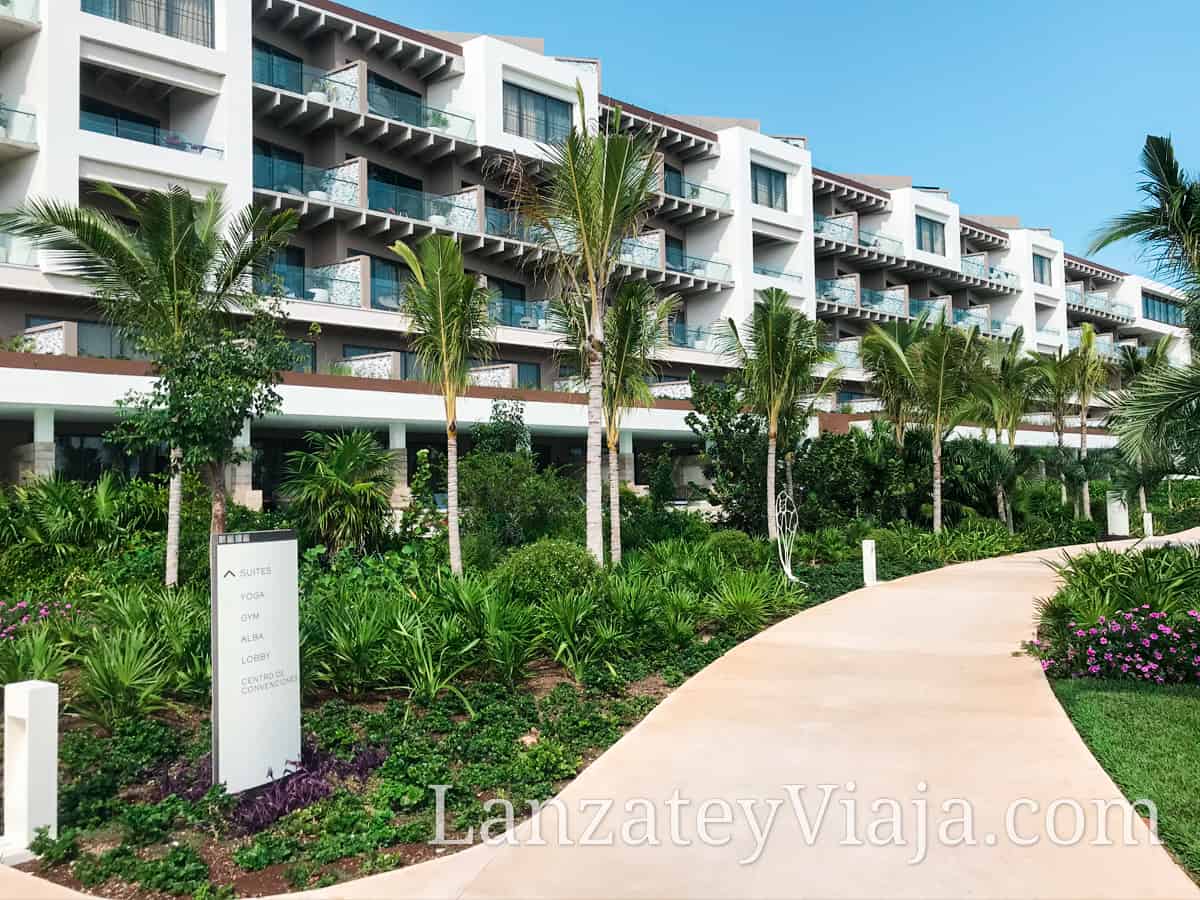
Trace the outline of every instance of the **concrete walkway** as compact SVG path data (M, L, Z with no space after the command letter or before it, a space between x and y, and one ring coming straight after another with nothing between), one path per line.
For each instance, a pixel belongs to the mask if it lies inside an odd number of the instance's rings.
M1122 845L1123 802L1120 793L1081 742L1034 661L1014 653L1030 634L1034 598L1052 593L1055 576L1043 563L1062 551L1048 551L956 566L861 590L801 613L739 647L682 686L562 792L564 818L551 809L541 817L542 846L530 846L531 824L516 829L520 846L481 846L432 862L315 892L308 896L348 898L648 897L653 898L851 897L1198 897L1200 892L1163 849L1152 845L1141 819L1130 817L1134 841ZM1045 824L1046 809L1057 800L1079 800L1084 839L1073 846L1055 846ZM1093 801L1113 801L1107 819L1113 846L1095 846L1100 819ZM1069 841L1077 823L1072 808L1061 808L1055 835ZM24 889L0 873L0 897L21 896ZM803 805L814 832L806 837L788 786ZM967 814L976 846L947 846L961 838ZM816 785L831 785L825 817L818 823L821 792ZM895 817L904 846L886 843ZM707 800L707 841L702 843L701 805ZM593 840L611 845L582 845L600 811ZM581 802L613 801L609 812ZM656 846L644 845L650 817ZM846 843L848 826L861 846ZM768 830L769 803L778 809ZM891 799L900 812L876 804ZM1015 832L1005 825L1011 808Z

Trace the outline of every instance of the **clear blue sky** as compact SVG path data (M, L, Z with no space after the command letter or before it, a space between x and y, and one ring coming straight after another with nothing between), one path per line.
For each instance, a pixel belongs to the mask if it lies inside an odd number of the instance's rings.
M1025 225L1049 225L1071 252L1082 253L1093 230L1107 217L1136 205L1138 155L1146 133L1170 133L1185 167L1200 168L1200 13L1195 0L1014 0L1002 2L779 0L734 3L703 0L671 6L639 0L580 3L531 0L513 4L467 0L342 0L347 4L417 28L544 37L548 53L601 57L604 93L657 111L758 118L766 132L808 135L816 166L837 171L911 175L916 183L946 187L967 214L1017 214ZM1149 275L1134 246L1119 246L1099 255L1101 263Z

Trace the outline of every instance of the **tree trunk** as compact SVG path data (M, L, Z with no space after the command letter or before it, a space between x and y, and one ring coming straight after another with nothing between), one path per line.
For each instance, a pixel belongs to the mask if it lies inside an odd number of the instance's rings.
M618 565L621 561L620 483L619 435L608 441L609 462L610 535L610 561L613 566Z
M1005 500L1007 513L1008 529L1010 534L1015 534L1015 520L1011 498L1006 493Z
M1144 485L1138 485L1138 492L1139 508L1141 513L1144 517L1148 510L1146 493Z
M794 452L788 452L785 456L786 484L789 497L794 498L794 483L793 472Z
M1059 453L1058 457L1061 503L1065 506L1068 502L1068 493L1065 474L1062 470L1062 463L1065 451L1063 428L1056 424L1056 436L1057 446Z
M1090 481L1087 475L1085 466L1082 488L1082 508L1083 518L1088 521L1092 521L1092 515L1090 501ZM1086 408L1081 415L1080 442L1080 460L1087 461L1087 437Z
M586 530L587 546L600 566L604 565L602 490L602 375L600 350L593 344L590 358L587 451L586 464Z
M206 466L206 480L211 492L211 504L210 535L217 535L225 532L227 519L227 501L224 462L211 463Z
M766 489L767 497L767 524L768 536L771 541L775 541L778 537L778 525L776 515L776 499L775 495L776 475L776 448L777 434L773 427L769 432L768 438L766 479L767 483Z
M182 473L179 468L182 452L177 447L170 450L171 472L168 490L168 503L166 541L165 582L166 586L175 586L178 582L179 544L182 497Z
M998 516L1001 522L1009 525L1006 514L1005 493L1002 485L998 484L995 487L995 499L997 507Z
M941 442L940 433L935 431L932 444L933 460L933 530L936 535L942 531L942 477Z
M455 422L447 426L447 516L449 555L450 566L453 574L462 576L463 570L459 524L457 427Z

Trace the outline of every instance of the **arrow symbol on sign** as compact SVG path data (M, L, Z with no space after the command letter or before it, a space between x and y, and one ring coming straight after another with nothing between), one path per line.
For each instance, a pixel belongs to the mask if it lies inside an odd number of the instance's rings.
M227 570L222 578L236 577L236 576L233 570Z

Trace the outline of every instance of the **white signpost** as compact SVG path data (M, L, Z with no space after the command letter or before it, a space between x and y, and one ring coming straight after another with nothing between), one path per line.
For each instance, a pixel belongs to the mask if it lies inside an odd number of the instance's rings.
M298 609L298 543L293 531L275 531L215 535L211 550L212 567L213 783L223 783L229 793L236 793L277 780L298 764L301 750Z

